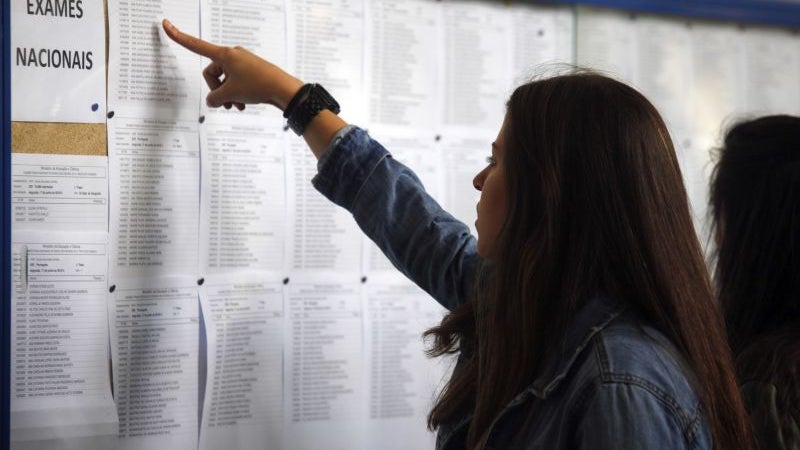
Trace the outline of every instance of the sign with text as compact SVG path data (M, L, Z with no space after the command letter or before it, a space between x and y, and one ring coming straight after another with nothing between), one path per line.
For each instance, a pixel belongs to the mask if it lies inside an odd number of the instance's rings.
M103 0L13 0L11 7L11 53L12 121L102 123L105 119L105 48Z

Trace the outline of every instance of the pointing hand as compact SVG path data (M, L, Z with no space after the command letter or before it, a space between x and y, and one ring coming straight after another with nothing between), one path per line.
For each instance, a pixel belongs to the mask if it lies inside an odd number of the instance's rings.
M206 99L207 105L211 107L224 106L229 109L233 104L242 111L246 104L269 103L283 110L297 91L303 86L303 82L274 65L243 48L219 46L182 32L164 18L162 25L167 35L174 41L192 52L208 58L212 61L203 71L203 77L211 90Z

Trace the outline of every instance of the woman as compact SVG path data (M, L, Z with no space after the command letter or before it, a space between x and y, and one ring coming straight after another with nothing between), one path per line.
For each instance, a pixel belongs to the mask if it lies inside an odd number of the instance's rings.
M529 83L515 90L486 168L475 177L474 186L481 191L476 225L478 240L425 193L417 177L360 129L348 125L326 108L299 130L320 162L314 186L330 199L351 211L361 228L380 246L395 265L452 312L427 334L435 339L431 354L458 353L460 358L451 379L429 415L429 426L438 430L437 449L491 449L524 448L561 449L749 449L745 415L738 392L719 313L714 308L710 285L693 228L676 159L664 124L649 102L629 87L598 75L578 74ZM212 90L206 101L212 106L267 102L282 108L290 123L304 121L294 117L314 89L243 49L220 47L184 34L165 22L166 33L181 45L213 60L204 73Z
M715 275L719 299L724 310L728 333L745 399L761 448L772 450L800 450L800 118L788 116L770 116L737 124L728 132L712 177L710 203L717 244L717 259Z

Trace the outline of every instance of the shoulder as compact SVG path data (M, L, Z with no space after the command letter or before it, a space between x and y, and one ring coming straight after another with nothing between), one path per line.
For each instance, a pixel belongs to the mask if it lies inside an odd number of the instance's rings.
M658 395L672 397L682 408L692 408L699 403L693 387L694 373L677 348L661 333L626 313L596 336L592 344L599 377L605 382L618 382L643 385Z
M623 314L593 338L580 365L576 379L581 385L574 406L574 413L581 416L581 421L594 428L616 428L637 427L643 435L632 438L663 442L654 448L711 448L709 432L698 397L693 387L694 374L675 347L658 331L642 323L629 314Z

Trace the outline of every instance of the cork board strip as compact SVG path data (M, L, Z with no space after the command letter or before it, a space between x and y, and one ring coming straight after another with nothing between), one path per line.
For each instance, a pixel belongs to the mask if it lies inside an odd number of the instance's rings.
M11 127L12 135L11 152L20 153L85 155L96 155L103 156L107 155L107 145L106 124L60 123L12 122Z

